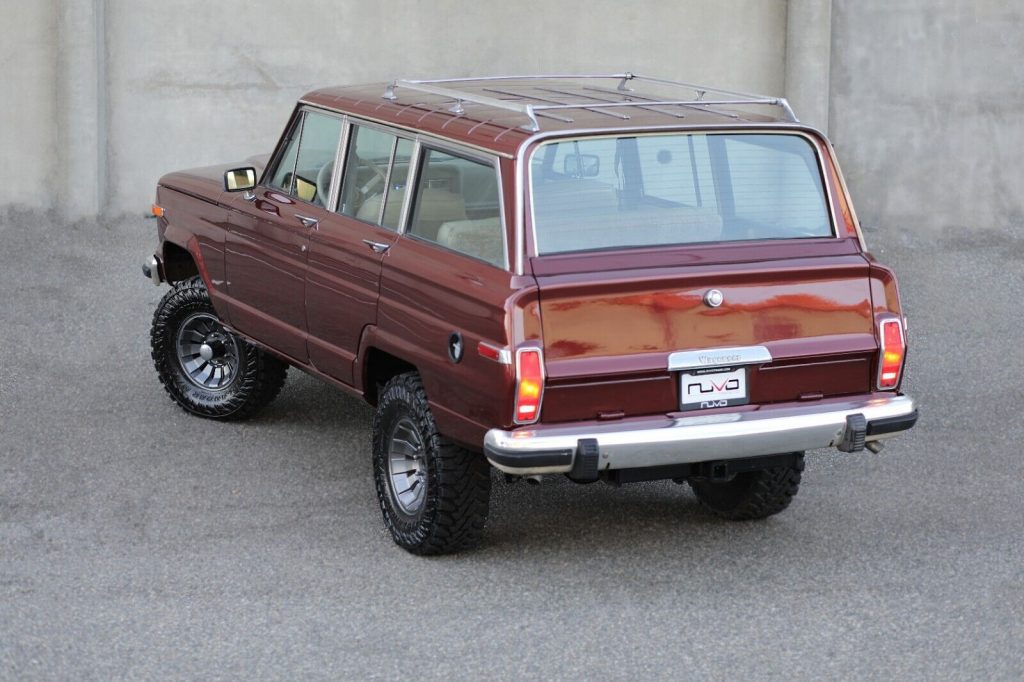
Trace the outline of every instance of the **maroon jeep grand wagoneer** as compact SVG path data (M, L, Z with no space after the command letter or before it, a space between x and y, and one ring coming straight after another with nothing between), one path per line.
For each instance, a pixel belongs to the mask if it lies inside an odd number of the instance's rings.
M907 346L895 274L868 254L832 148L820 132L799 124L786 101L625 74L605 76L549 76L417 81L317 90L299 101L270 160L170 173L157 188L159 249L142 269L156 283L171 283L152 320L152 358L171 399L193 414L216 419L248 418L274 398L293 365L374 404L371 456L380 508L395 542L411 552L434 555L477 544L487 517L492 465L510 478L562 473L577 483L664 480L688 483L706 509L728 519L758 519L782 511L797 493L805 449L880 450L882 440L914 426L916 403L900 391Z

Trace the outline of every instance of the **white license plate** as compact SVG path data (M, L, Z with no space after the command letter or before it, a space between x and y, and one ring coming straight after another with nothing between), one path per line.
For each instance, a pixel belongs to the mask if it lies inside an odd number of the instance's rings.
M746 367L737 369L725 368L707 369L681 373L680 380L681 410L696 410L747 404L749 400L747 390Z

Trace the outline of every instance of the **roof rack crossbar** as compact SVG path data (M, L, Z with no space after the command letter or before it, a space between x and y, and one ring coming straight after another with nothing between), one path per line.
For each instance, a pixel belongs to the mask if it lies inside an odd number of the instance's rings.
M518 113L528 117L530 124L522 126L534 133L540 130L538 116L569 122L573 120L552 114L551 110L580 109L622 118L618 113L601 111L608 108L629 107L649 109L654 106L675 106L701 109L736 118L736 113L712 110L711 106L763 105L780 107L790 122L799 122L787 100L783 98L745 93L682 82L643 76L626 72L617 74L594 75L568 74L532 76L504 76L425 80L396 80L386 86L383 97L392 101L396 99L395 89L401 87L454 100L450 112L463 113L462 103L470 102ZM593 91L598 91L640 99L642 103L632 101L614 102L605 101L573 103L559 103L534 96L539 103L516 102L448 87L443 84L478 82L568 80L615 79L619 81L614 91L597 88L584 88ZM635 81L686 88L694 91L695 99L681 99L661 100L634 94L628 84ZM491 92L525 98L529 95L497 90L492 88ZM708 93L723 96L730 99L704 100ZM592 100L597 98L582 95Z
M590 95L537 86L538 90L569 96L583 97L598 102L610 103L614 101ZM673 113L655 107L661 106L665 107L678 105L660 105L656 104L652 105L637 103L633 105L639 109L643 109L652 112L677 118L685 118L685 114L681 113ZM603 92L618 94L614 91L605 91L601 89L583 87L582 90L589 90Z
M534 102L544 105L549 104L564 104L556 100L549 99L523 93L519 93L493 88L484 88L484 92L490 92L495 94L504 95L517 98L534 100L529 103L534 105L535 110L538 105ZM582 105L578 108L583 108L593 112L622 120L630 120L628 115L605 111L596 108L592 108Z
M654 98L642 96L635 93L630 92L627 96L633 100L643 100L643 104L636 103L637 106L652 107L650 106L676 107L702 110L700 111L710 112L733 118L738 118L738 115L733 112L713 108L705 105L714 104L714 102L699 100L683 100L681 104L677 101L664 102ZM584 87L583 90L619 95L620 93L616 90L597 87ZM728 104L741 103L750 103L750 101L736 100L728 100Z

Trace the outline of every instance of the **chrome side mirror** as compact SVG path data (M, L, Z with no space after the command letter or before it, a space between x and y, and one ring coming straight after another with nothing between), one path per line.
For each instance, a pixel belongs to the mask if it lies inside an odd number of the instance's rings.
M224 177L224 186L226 191L230 192L247 191L255 188L257 179L256 174L256 169L253 167L243 167L226 171Z

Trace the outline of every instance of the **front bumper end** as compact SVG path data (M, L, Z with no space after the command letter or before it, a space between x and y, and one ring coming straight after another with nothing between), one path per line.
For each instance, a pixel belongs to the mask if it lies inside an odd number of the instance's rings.
M910 396L876 393L871 395L821 400L814 403L789 403L761 406L740 411L683 416L679 413L627 419L612 422L596 421L523 427L512 430L491 429L485 436L484 451L491 464L503 472L515 475L579 472L582 458L596 449L598 471L666 466L755 457L837 446L843 451L858 451L867 444L897 435L913 426L917 419L916 403Z
M142 271L144 276L152 281L154 285L159 286L163 281L161 263L159 258L154 254L145 261L142 266Z

